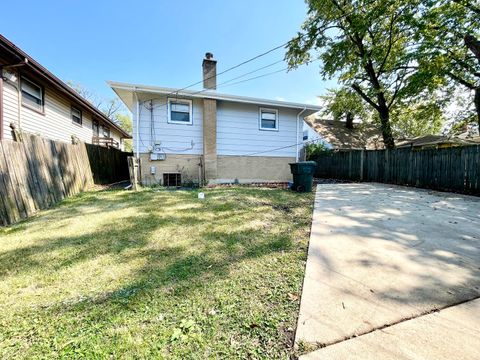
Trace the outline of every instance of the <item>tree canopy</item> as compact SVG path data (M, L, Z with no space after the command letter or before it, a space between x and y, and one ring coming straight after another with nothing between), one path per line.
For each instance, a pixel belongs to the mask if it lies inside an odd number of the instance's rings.
M444 89L453 95L453 90L459 85L474 93L473 99L478 123L480 126L480 40L480 6L478 1L460 0L428 0L422 11L422 15L418 20L418 31L415 39L419 44L418 57L424 60L420 64L425 71L429 71L445 78L449 86Z
M370 116L369 112L364 105L364 103L360 97L350 88L345 87L338 89L329 89L327 95L320 97L326 108L322 111L322 115L326 116L330 116L335 120L345 120L347 128L353 128L353 122L356 118L361 121L368 121Z
M321 61L321 73L324 78L337 78L340 83L351 88L368 104L377 112L385 145L389 148L395 147L390 118L392 109L401 101L418 96L424 91L433 91L437 84L424 78L432 74L418 71L416 54L417 45L413 40L417 28L415 19L420 1L414 0L384 0L372 1L362 0L352 1L330 0L308 0L308 16L302 27L302 31L288 44L287 59L291 68L312 60L312 57L319 57Z
M473 91L478 121L480 127L480 8L478 1L461 0L307 0L308 10L307 17L298 35L288 43L286 58L291 69L317 58L321 60L320 72L324 79L335 78L344 89L352 89L373 111L372 118L378 120L386 147L394 147L394 136L412 136L438 132L445 120L444 112L448 101L454 94L459 85ZM343 103L355 108L345 97L346 93L330 94L326 96L336 101L327 102L327 111L339 115L335 106ZM349 100L355 99L350 92Z

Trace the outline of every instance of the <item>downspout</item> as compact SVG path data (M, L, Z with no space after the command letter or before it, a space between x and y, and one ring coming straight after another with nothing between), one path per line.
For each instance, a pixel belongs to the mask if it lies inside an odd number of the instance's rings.
M296 135L296 162L300 161L299 160L299 123L301 114L305 112L307 108L305 107L297 114L297 118Z
M136 157L138 160L140 156L139 147L140 142L139 141L139 117L140 117L139 113L140 109L139 102L136 90L136 85L134 88L134 92L136 103Z

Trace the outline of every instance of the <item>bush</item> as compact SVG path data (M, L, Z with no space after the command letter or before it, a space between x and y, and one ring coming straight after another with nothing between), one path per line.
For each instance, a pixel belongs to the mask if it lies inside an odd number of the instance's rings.
M306 160L311 160L317 157L317 156L331 152L332 150L328 148L327 147L324 143L310 143L305 146L306 156Z

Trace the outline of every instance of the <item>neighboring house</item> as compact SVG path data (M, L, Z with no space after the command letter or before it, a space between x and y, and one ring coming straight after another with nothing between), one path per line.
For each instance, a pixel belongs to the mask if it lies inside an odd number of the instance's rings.
M368 150L384 149L383 142L381 133L375 125L367 123L353 123L351 128L346 127L346 122L337 120L331 120L319 118L315 115L305 118L304 133L304 142L321 141L326 144L328 148L345 150L352 149L370 149Z
M475 145L480 145L480 139L476 138L472 138L464 139L457 137L449 137L441 135L425 135L427 136L422 136L411 139L404 139L396 141L396 148L412 148L419 149L442 148L447 148L460 146Z
M103 113L20 49L0 34L0 140L5 140L13 139L14 135L12 130L37 134L50 139L71 142L72 136L84 142L113 147L123 148L123 140L132 137L103 114Z
M304 144L315 143L322 143L328 148L332 148L332 145L330 144L321 137L309 124L306 120L304 120L303 125L303 142Z
M292 180L288 163L297 161L301 146L303 117L318 111L319 107L295 103L222 94L216 92L216 62L208 52L203 62L203 86L209 91L196 91L110 82L111 86L133 114L133 144L135 153L140 160L141 180L143 184L216 183L282 182Z

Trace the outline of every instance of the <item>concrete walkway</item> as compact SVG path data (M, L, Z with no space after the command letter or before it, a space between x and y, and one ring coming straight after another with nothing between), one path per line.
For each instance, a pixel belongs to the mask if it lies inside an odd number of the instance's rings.
M320 359L324 360L361 359L379 359L386 360L409 359L424 359L447 360L457 359L468 360L480 360L480 329L479 324L480 298L463 304L448 308L444 310L410 320L348 340L326 347L301 357L302 360L309 360Z
M378 184L324 184L317 187L311 235L296 338L297 345L306 345L311 348L331 345L391 325L403 322L431 312L480 297L480 198ZM480 315L468 327L478 331L480 324ZM460 321L456 325L458 331L468 331Z

